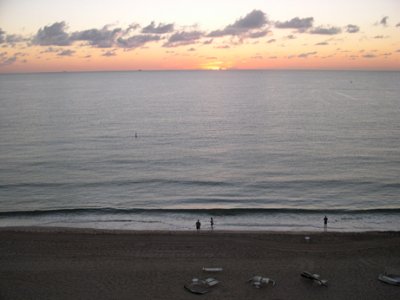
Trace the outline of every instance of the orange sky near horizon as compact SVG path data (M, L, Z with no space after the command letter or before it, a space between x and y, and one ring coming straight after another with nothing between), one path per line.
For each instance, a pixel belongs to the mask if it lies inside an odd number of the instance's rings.
M78 29L75 24L81 23L84 16L76 16L69 12L68 7L72 8L80 2L71 0L64 13L60 12L54 17L55 6L47 0L38 0L37 7L48 7L42 13L45 17L39 28L33 25L37 21L34 17L24 18L29 3L24 0L7 0L0 3L0 73L82 71L153 70L180 70L273 69L320 69L391 70L400 71L400 1L387 0L379 1L356 1L352 4L365 8L361 16L349 13L346 0L338 0L335 6L329 7L328 2L311 0L306 7L296 6L297 1L283 0L281 6L269 1L253 0L246 4L229 6L231 2L223 0L217 3L223 9L225 3L227 8L223 24L216 24L215 17L195 19L189 24L179 24L188 18L183 12L166 12L163 16L151 15L148 11L151 5L161 5L161 1L149 1L148 5L123 2L126 6L137 11L137 20L149 14L148 18L139 23L126 19L115 22L111 13L102 12L101 19L110 15L110 20L101 27L84 24ZM199 11L212 3L204 0L203 4L196 2ZM285 4L290 6L291 15L284 15L282 11ZM170 0L169 5L182 5L182 0ZM91 14L87 21L98 21ZM115 8L111 2L106 1L110 7ZM331 9L333 17L327 14ZM23 28L18 31L14 28Z

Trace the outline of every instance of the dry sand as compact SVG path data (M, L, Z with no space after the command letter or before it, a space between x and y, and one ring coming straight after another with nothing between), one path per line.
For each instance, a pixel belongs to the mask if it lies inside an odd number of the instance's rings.
M0 229L0 299L214 299L395 299L400 299L400 287L388 285L378 281L376 276L387 268L400 270L400 233L302 233L200 232L127 232L55 229L4 229ZM202 267L222 267L224 272L213 274L221 283L213 288L208 294L202 296L191 294L182 287L194 277L203 278L208 275L202 272ZM249 286L245 281L254 275L262 275L275 279L277 285L258 289ZM329 280L327 288L316 285L300 276L301 271L314 272ZM311 237L309 244L303 239L307 235Z

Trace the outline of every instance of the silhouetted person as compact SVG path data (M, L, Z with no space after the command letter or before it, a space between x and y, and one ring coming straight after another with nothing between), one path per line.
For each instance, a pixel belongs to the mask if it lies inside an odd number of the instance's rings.
M201 224L199 220L197 220L196 224L196 228L198 232L199 231L201 226Z
M214 223L213 218L211 217L210 222L211 228L213 231Z

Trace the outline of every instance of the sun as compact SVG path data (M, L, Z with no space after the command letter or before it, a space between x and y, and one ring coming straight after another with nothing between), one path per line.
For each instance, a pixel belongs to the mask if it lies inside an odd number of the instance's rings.
M228 69L228 64L224 62L220 61L211 61L213 62L208 62L201 65L200 68L203 70L210 70L215 71L224 70Z

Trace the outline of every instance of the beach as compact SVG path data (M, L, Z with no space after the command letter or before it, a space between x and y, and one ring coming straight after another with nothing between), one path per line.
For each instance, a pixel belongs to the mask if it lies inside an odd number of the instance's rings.
M400 232L390 232L338 233L334 232L292 233L288 232L180 231L119 231L84 229L47 228L1 228L0 233L0 299L232 299L399 299L400 288L382 283L376 277L385 270L400 270ZM206 278L213 277L221 281L204 296L193 295L184 289L184 285L194 278ZM246 281L254 275L260 275L275 280L276 284L257 289L249 285ZM322 279L328 280L328 287L319 286L300 276L303 271L320 274ZM224 271L216 273L205 273L202 267L221 267Z

